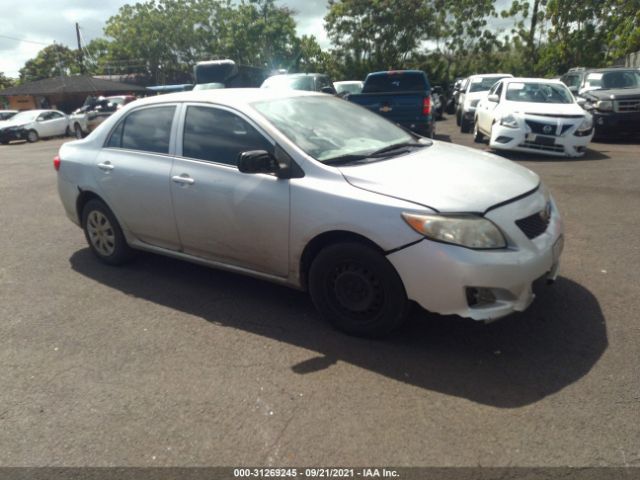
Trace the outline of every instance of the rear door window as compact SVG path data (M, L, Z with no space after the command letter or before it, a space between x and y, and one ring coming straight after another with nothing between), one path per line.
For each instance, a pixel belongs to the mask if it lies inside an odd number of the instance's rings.
M129 149L164 154L168 154L172 122L176 106L162 106L140 109L131 113L115 128L106 144L107 147Z

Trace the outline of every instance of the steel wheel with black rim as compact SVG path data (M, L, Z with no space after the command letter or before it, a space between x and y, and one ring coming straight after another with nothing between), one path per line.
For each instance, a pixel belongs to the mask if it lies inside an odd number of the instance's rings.
M29 130L26 137L28 142L33 143L39 140L39 135L36 130L32 130L34 129L30 130Z
M357 243L342 243L326 247L314 259L309 272L309 289L314 303L322 315L337 328L349 334L360 336L377 337L385 335L401 325L406 315L409 305L403 283L392 265L381 253L368 245Z
M108 264L115 265L122 264L131 258L132 251L127 244L121 229L115 217L108 207L101 200L93 199L88 202L83 209L82 218L82 224L86 239L92 251L99 259Z

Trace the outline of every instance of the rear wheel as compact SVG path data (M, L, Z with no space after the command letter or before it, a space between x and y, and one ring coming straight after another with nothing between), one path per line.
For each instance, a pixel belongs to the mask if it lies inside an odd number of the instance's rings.
M33 143L39 140L39 136L37 132L38 131L31 129L33 130L29 130L27 134L27 141L31 143Z
M463 117L465 116L462 116L460 125L460 129L461 133L469 133L471 129L470 122Z
M337 328L351 335L374 337L383 336L401 325L406 315L409 304L403 283L392 265L383 255L373 248L360 243L350 242L331 245L322 250L313 261L309 273L309 289L314 303L322 315Z
M88 243L93 253L103 262L112 265L118 265L124 263L130 259L133 252L127 243L120 226L112 212L101 200L93 199L88 202L84 207L82 213L82 226Z
M479 143L483 142L484 138L484 136L480 131L478 127L478 121L477 116L474 121L474 127L473 131L474 137L474 142Z

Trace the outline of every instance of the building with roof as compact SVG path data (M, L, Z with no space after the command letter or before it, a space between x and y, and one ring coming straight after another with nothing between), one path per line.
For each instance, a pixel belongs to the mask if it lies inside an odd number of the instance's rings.
M0 90L0 103L4 103L6 108L18 110L24 110L42 108L54 108L69 113L82 105L88 96L135 95L144 95L147 91L146 87L102 79L86 75L60 76L27 83Z

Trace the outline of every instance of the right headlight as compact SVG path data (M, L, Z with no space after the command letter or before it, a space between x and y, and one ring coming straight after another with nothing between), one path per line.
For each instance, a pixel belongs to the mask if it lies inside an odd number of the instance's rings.
M596 102L595 107L597 110L604 111L612 111L613 109L613 102L608 100L601 100Z
M500 121L500 125L505 126L509 128L518 128L518 122L515 116L514 115L509 113L502 117Z
M451 215L417 214L403 213L402 217L409 226L419 233L430 239L474 249L494 249L505 248L507 244L503 234L494 223L487 219L476 215Z

